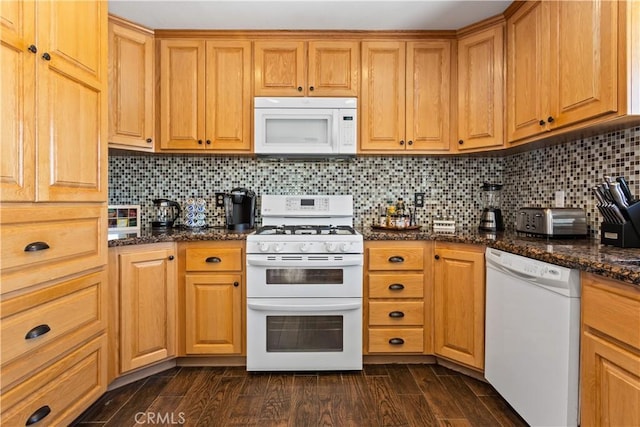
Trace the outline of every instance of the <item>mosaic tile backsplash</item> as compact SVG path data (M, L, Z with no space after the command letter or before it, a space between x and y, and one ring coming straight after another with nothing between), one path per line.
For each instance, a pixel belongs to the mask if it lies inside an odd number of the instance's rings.
M503 200L503 213L508 226L514 223L517 209L524 206L554 206L554 191L564 190L566 206L586 208L588 223L594 236L599 232L600 216L589 188L601 181L604 175L626 176L635 195L640 195L640 126L519 154L497 157L457 156L453 157L395 156L360 157L348 162L316 162L259 160L246 157L187 155L112 155L109 159L109 204L141 204L141 225L150 224L153 198L168 198L183 204L189 198L203 197L208 203L207 225L224 225L224 210L214 206L214 194L238 187L249 188L260 194L353 194L355 203L355 226L368 227L376 220L377 209L386 199L402 197L411 203L415 192L426 192L427 206L416 210L417 223L430 229L434 217L452 217L459 227L477 227L481 207L476 197L483 182L504 183Z

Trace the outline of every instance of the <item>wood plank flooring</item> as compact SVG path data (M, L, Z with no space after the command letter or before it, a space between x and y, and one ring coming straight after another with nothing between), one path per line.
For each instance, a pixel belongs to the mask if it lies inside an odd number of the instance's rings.
M523 426L527 425L494 390L490 385L438 365L406 364L366 365L362 372L298 373L247 373L244 367L177 367L106 393L71 425L78 426L131 426L135 425L238 426L341 426L367 427L384 426Z

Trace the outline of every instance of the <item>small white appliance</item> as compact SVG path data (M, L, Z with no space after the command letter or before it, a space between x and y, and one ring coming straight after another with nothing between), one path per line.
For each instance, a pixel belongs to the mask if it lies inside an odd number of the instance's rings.
M528 424L535 426L578 426L580 305L580 278L578 271L489 248L485 252L486 266L485 378Z
M363 237L352 227L353 215L353 196L331 196L311 195L295 196L265 195L261 197L262 226L247 238L247 371L334 370L362 370L362 291L363 269Z
M357 144L357 98L323 98L301 97L255 97L254 102L254 151L258 156L328 157L338 156L343 157L355 156Z

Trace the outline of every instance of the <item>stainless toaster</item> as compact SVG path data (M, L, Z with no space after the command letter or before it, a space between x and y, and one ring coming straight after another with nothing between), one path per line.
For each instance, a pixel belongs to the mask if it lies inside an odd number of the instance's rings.
M516 231L529 234L551 237L587 236L586 214L583 208L555 208L533 207L520 208L517 214L516 223Z

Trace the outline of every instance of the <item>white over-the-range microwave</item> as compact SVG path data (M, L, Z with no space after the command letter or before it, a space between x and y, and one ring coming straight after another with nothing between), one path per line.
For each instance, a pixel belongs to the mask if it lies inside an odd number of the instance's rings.
M316 157L344 157L355 156L357 144L357 98L322 98L300 97L255 97L254 102L254 150L257 155L269 156Z

